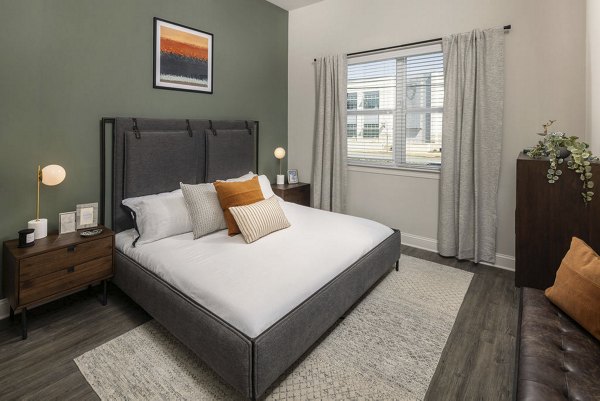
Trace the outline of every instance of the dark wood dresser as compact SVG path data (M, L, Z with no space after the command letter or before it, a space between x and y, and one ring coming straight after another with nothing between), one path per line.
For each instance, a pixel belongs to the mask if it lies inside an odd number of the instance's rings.
M59 235L54 233L36 241L34 247L18 248L18 240L5 241L3 249L5 293L9 302L11 318L17 313L21 313L23 339L27 338L27 310L101 282L104 283L102 303L106 305L106 280L113 276L113 262L114 234L110 229L103 227L103 233L93 237L81 237L78 232Z
M548 183L546 176L549 165L548 161L543 159L532 159L522 153L517 160L516 217L515 225L516 241L516 251L515 282L518 287L531 287L539 289L546 289L552 285L557 271L563 258L570 246L571 239L574 235L589 244L596 252L600 252L600 191L596 188L593 200L586 205L581 196L581 181L578 174L564 166L559 180L553 184ZM592 163L592 180L600 189L600 163Z
M310 207L310 184L304 183L298 183L296 184L286 184L282 185L272 184L272 188L274 193L279 196L286 201Z

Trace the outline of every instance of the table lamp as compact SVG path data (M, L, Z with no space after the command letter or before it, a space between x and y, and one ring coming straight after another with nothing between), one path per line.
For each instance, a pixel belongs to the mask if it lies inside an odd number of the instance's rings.
M42 170L41 166L38 166L37 177L37 191L36 214L36 219L28 222L28 228L31 228L35 230L34 235L36 240L47 236L47 218L40 218L39 214L40 206L40 183L49 186L54 186L59 184L66 178L66 172L64 168L59 165L47 165Z
M282 174L281 169L281 160L285 157L286 153L285 149L281 147L277 147L274 152L274 156L279 160L279 173L276 180L277 185L283 185L285 182L285 176Z

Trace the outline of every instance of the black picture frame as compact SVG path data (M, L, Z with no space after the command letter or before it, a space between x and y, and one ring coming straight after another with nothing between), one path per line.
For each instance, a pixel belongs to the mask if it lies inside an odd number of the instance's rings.
M214 90L214 61L213 57L214 49L214 34L156 17L153 18L153 88L199 93L212 94ZM193 36L197 37L201 46L197 46L185 41ZM206 60L200 57L204 52L203 44L206 40ZM173 51L161 53L161 44ZM161 36L163 26L169 32ZM206 82L204 82L203 76L206 76ZM165 43L160 41L164 39Z

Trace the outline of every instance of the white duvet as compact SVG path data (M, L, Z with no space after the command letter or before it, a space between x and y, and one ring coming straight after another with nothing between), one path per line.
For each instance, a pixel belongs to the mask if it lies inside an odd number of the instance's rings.
M191 232L132 247L134 233L131 229L117 234L116 245L118 249L251 338L256 337L386 238L393 232L390 228L370 220L318 210L282 201L282 205L291 227L271 234L251 244L246 244L241 235L229 237L225 229L194 241Z

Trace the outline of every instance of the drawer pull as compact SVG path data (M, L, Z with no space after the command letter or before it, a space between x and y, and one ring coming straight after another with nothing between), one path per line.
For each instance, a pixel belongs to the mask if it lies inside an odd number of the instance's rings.
M73 273L75 271L75 267L73 266L69 267L67 269L68 274L69 273Z
M76 245L72 245L68 247L67 250L69 252L75 252L76 248Z

